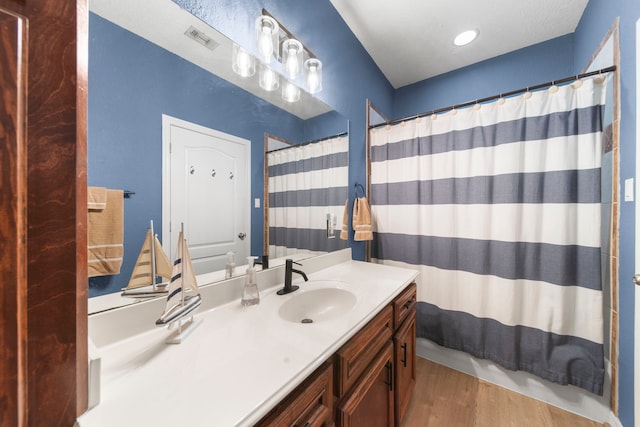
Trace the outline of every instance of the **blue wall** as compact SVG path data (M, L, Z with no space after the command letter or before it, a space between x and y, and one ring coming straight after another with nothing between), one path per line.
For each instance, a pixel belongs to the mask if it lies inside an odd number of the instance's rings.
M125 200L125 257L120 275L97 277L90 280L90 296L119 291L127 283L150 220L154 220L155 227L161 238L162 176L162 113L251 140L252 198L263 198L263 136L265 131L296 143L333 132L347 130L347 120L331 112L306 122L267 103L171 53L113 24L94 14L90 16L88 130L88 181L91 185L135 191L135 196ZM263 210L251 208L251 254L261 254L263 245ZM247 112L256 112L260 118L247 117Z
M567 77L573 73L573 35L568 35L500 56L420 82L400 88L395 93L393 117L400 118L496 95L529 86Z

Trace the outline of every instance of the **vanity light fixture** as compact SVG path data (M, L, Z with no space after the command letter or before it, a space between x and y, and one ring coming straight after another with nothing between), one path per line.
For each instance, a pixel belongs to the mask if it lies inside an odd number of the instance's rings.
M279 41L280 27L276 20L270 16L262 15L257 18L255 23L257 43L259 52L262 60L268 65L274 58L279 56L279 52L280 40Z
M304 84L308 92L313 94L322 90L322 62L281 23L266 10L262 8L262 14L256 21L256 37L260 56L267 58L265 54L272 50L273 56L281 63L283 68L282 73L286 75L291 82L295 82L300 76L304 76ZM269 41L276 44L271 45Z
M479 32L476 30L470 30L462 32L456 36L454 40L454 44L457 46L464 46L470 43L474 40L475 40L478 35Z
M250 77L254 75L256 70L255 58L249 54L246 50L235 44L234 43L232 53L232 68L234 72L243 77Z

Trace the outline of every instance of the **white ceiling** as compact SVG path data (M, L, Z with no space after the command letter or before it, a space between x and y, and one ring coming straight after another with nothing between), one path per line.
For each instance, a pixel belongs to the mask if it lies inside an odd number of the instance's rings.
M410 84L503 54L574 32L589 0L401 0L397 1L381 0L330 0L334 6L395 89ZM480 30L478 38L468 46L455 47L453 40L458 33L470 29Z

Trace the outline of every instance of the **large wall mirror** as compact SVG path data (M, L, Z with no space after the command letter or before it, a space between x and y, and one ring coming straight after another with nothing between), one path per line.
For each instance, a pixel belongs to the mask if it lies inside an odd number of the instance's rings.
M333 137L348 138L348 121L324 103L303 91L300 101L292 103L283 102L280 91L268 92L260 88L257 81L244 79L233 72L231 62L233 42L217 31L180 8L170 0L90 0L89 35L88 166L88 185L131 191L131 197L124 199L124 256L120 274L91 277L89 284L89 297L112 297L108 302L90 304L90 313L133 302L132 298L121 298L119 290L127 284L151 220L166 253L170 254L168 215L177 216L175 207L167 207L166 187L167 159L181 135L192 131L203 135L248 142L248 169L238 177L225 170L223 161L211 166L205 162L207 155L191 155L192 164L182 158L175 162L183 166L183 173L193 175L205 170L207 178L243 179L246 192L245 212L232 215L231 221L246 214L248 223L246 231L229 233L228 241L241 237L247 244L248 255L265 256L265 220L269 215L265 198L265 135L274 135L298 145ZM202 227L219 228L233 203L225 197L201 194L191 211L201 206L206 215L195 221L189 213L185 214L185 234L190 243L203 235ZM224 278L224 256L202 267L203 286ZM317 186L330 182L321 180L313 184ZM180 226L171 223L171 233ZM237 264L247 263L242 259L236 259Z

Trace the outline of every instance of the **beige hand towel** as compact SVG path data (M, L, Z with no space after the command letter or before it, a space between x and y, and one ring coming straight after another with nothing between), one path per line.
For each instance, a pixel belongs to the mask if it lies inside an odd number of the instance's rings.
M122 190L115 190L105 189L105 201L103 209L93 209L89 198L88 227L88 277L119 274L122 263L123 255L124 195ZM89 195L93 192L90 186ZM93 193L99 194L100 190Z
M353 216L353 228L355 232L354 239L357 241L372 240L373 238L371 223L371 215L369 205L365 196L360 198L356 198L354 205Z
M107 189L104 187L89 187L87 197L88 195L88 208L91 210L102 210L106 208Z
M349 218L348 212L349 214L348 207L348 198L345 203L343 218L340 235L340 239L344 240L348 240L348 216Z

